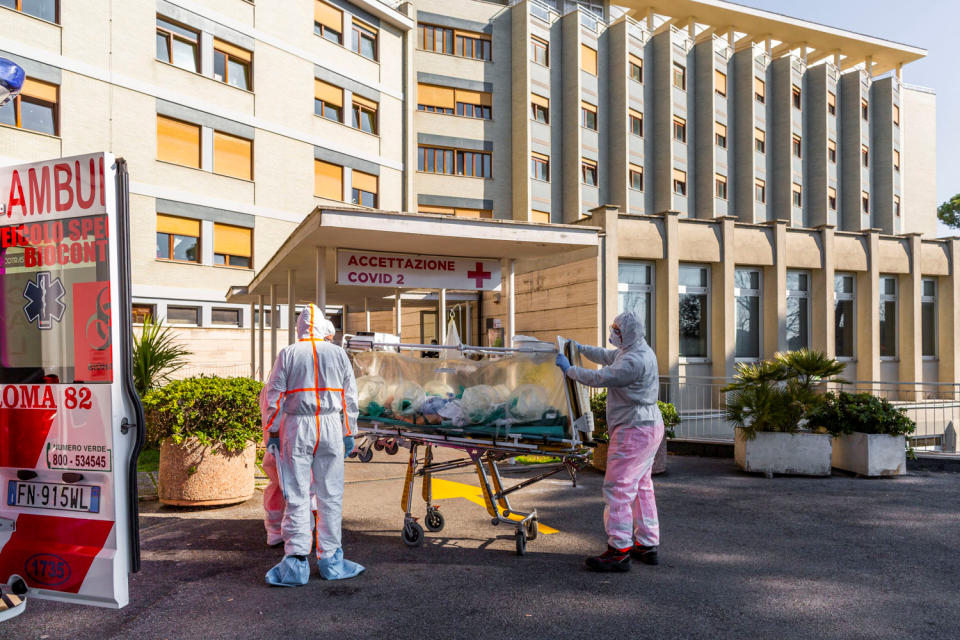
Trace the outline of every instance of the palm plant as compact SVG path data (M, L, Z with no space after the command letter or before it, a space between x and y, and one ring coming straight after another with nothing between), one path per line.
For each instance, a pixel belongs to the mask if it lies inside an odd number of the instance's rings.
M726 418L736 426L744 429L746 439L754 439L757 432L781 432L794 433L806 427L809 421L809 416L824 403L823 386L825 382L844 382L836 377L844 370L844 365L820 352L804 349L796 351L776 354L772 359L755 364L738 364L734 382L722 390L727 393Z
M171 375L187 363L186 359L191 352L175 343L175 337L169 327L165 327L148 316L144 320L140 336L134 335L133 342L133 369L135 388L142 398L149 389L157 387L169 380Z

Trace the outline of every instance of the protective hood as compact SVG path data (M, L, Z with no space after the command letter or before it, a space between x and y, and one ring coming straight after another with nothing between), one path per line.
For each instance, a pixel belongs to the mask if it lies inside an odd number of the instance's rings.
M301 312L298 319L297 328L297 340L314 339L325 339L334 335L336 331L332 323L326 319L322 310L314 304L311 304Z
M637 313L633 311L628 311L620 314L615 318L614 322L620 327L621 341L620 349L627 349L640 342L645 342L643 325L642 321Z

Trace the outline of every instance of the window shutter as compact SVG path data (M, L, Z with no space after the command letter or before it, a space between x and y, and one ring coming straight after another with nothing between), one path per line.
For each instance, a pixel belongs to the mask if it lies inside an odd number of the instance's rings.
M157 232L175 235L181 235L195 237L200 237L200 220L182 218L161 214L157 214Z
M590 47L584 44L581 44L582 58L581 65L583 70L594 75L598 75L597 51Z
M214 49L215 49L228 54L232 57L249 63L252 59L252 53L246 50L226 42L218 39L214 39Z
M319 80L315 80L315 98L321 100L327 104L339 107L343 107L343 89Z
M455 101L469 104L489 106L492 104L490 93L465 90L459 89L455 89Z
M22 95L52 103L57 103L57 95L58 89L57 85L52 84L28 78L25 78L21 91Z
M214 155L213 172L248 180L252 178L252 151L253 141L220 132L214 131Z
M358 189L375 194L378 194L378 180L377 176L354 170L352 172L352 187Z
M315 195L326 199L341 201L343 200L343 167L315 159Z
M315 0L315 14L314 21L320 24L339 33L343 33L343 25L342 12L336 8L319 0Z
M454 89L450 88L431 85L418 84L418 103L430 106L455 109L455 102Z
M215 223L214 228L214 252L220 254L237 256L250 258L252 254L252 229L220 224Z
M200 126L187 123L157 115L157 159L187 166L200 168Z
M378 111L378 103L363 97L353 93L353 103L357 105L363 106L374 111Z
M549 109L549 99L536 94L531 94L531 103L544 107L545 109Z

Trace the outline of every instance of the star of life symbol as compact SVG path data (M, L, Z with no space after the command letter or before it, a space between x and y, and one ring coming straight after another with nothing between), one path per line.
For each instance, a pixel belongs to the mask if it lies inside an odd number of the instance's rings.
M62 301L65 295L65 289L59 277L52 280L50 272L38 272L35 281L28 281L22 296L29 301L24 307L24 312L28 322L32 323L36 322L39 329L48 330L52 328L54 319L58 322L62 319L66 306Z

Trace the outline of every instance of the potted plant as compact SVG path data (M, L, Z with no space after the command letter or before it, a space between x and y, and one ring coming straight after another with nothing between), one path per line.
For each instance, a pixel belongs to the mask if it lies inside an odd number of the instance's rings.
M887 400L868 393L854 393L826 394L825 402L811 417L811 423L824 428L833 435L832 452L832 466L844 470L868 477L904 475L906 471L906 447L905 436L915 431L916 425L904 412L893 405Z
M233 504L245 501L253 496L256 447L262 436L258 398L262 384L249 378L226 378L201 376L172 382L148 392L143 399L146 416L148 441L160 446L158 494L161 503L182 506L204 506Z
M592 460L592 466L600 471L605 471L609 440L606 419L606 407L607 391L603 390L591 396L591 408L594 418L594 439L597 444L594 450ZM652 474L658 474L666 471L667 438L675 437L673 427L680 423L680 419L675 407L669 403L658 401L658 405L663 416L665 428L665 435L655 457Z
M840 382L836 377L845 369L842 364L818 352L804 349L780 354L771 359L755 364L739 363L734 382L726 387L726 416L735 426L735 461L745 471L765 473L769 478L773 473L803 475L829 475L831 471L831 443L829 434L815 432L810 423L810 416L825 403L823 388L826 382Z

